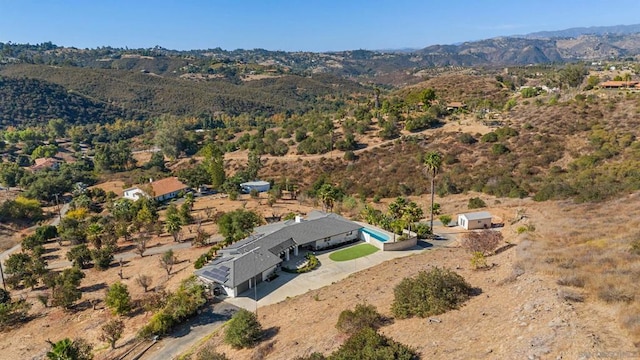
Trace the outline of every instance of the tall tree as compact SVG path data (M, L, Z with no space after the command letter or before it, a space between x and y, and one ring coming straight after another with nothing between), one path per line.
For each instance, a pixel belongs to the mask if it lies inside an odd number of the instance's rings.
M172 116L164 116L156 120L156 134L155 138L156 144L169 159L175 159L179 157L184 147L183 140L185 137L185 131L183 122Z
M226 177L224 166L224 154L219 147L212 143L208 143L201 151L201 153L204 158L203 165L209 174L211 179L211 183L214 188L220 188L224 184Z
M248 160L246 172L246 178L250 181L258 179L258 173L262 166L263 165L261 160L260 155L257 151L253 150L248 153Z
M435 179L441 167L442 163L442 158L441 154L435 151L432 151L427 153L424 157L423 163L424 163L426 170L431 177L431 196L430 219L430 227L433 232L434 203L435 187Z

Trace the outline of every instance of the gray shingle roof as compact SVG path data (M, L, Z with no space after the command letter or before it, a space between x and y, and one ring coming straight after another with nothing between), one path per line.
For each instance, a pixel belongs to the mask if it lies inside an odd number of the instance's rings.
M320 212L311 212L309 220L304 220L298 223L287 221L267 225L256 228L254 234L221 250L222 256L201 269L195 271L196 275L232 288L236 287L256 275L273 267L281 262L280 253L297 245L303 246L328 237L359 230L363 226L333 214L328 214ZM228 274L222 282L223 270Z

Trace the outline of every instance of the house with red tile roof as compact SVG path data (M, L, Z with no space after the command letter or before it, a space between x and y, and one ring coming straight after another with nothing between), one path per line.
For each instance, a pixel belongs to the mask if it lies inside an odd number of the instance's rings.
M177 197L179 193L187 190L188 186L183 183L176 177L167 178L155 181L150 181L149 186L142 186L144 185L129 188L124 190L123 197L133 200L138 200L141 196L153 198L155 200L160 202Z
M613 81L607 81L600 83L600 87L604 89L611 89L628 88L632 88L636 87L639 83L638 81L615 81L611 80Z
M58 169L60 165L61 161L57 159L49 157L45 158L41 158L35 159L34 164L28 168L33 172L41 171L42 170L51 168L54 169Z

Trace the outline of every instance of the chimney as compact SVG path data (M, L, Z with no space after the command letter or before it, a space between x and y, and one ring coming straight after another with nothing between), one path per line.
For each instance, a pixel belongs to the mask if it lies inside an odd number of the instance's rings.
M301 223L302 220L300 216L298 215L296 215L295 218L295 223Z

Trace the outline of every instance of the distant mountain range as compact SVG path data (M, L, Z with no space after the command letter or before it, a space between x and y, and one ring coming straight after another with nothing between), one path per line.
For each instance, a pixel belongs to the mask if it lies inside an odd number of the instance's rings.
M577 37L583 35L619 35L640 33L640 24L634 24L632 25L599 26L587 27L578 27L555 31L544 31L536 32L524 35L514 35L514 37L520 37L532 39L541 39L560 38Z
M145 118L162 114L205 116L222 111L232 114L253 113L258 115L289 111L303 111L321 106L338 107L340 101L327 101L328 96L337 92L344 94L372 93L371 83L401 87L422 80L421 72L426 69L447 66L503 66L537 64L560 64L568 62L635 58L640 55L640 24L608 27L579 28L466 42L453 45L435 45L420 49L403 49L379 51L359 50L320 53L272 51L261 49L228 51L219 48L202 50L180 51L161 48L131 49L105 47L86 49L58 46L50 42L35 45L0 42L0 128L13 122L27 123L55 117L68 118L86 117L88 122L107 121L120 116ZM66 103L74 104L74 109L64 109ZM24 79L37 80L28 83Z

